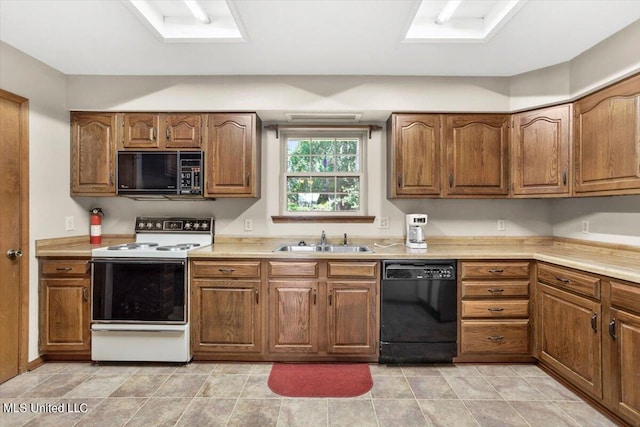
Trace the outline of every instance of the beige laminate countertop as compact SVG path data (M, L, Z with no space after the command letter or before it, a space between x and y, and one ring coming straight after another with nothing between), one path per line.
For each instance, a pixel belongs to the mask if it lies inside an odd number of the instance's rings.
M188 258L202 260L217 258L245 258L302 259L314 258L327 259L487 259L531 259L555 264L640 284L640 249L627 247L618 250L614 245L592 245L582 241L568 241L564 239L538 238L525 239L511 238L499 239L465 238L427 239L428 250L414 250L406 248L402 243L387 247L376 246L374 241L365 240L352 242L369 246L374 252L341 254L331 253L290 253L284 252L274 253L273 249L280 244L295 240L285 238L245 239L221 238L220 241L211 246L190 251ZM51 239L36 242L36 257L90 257L92 248L133 241L131 236L114 236L103 240L102 245L89 245L88 238L62 239Z

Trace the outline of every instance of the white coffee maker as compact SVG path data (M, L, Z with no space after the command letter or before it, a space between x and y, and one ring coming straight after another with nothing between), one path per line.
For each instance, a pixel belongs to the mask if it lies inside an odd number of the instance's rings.
M406 247L413 249L427 249L427 244L425 240L425 228L427 224L427 214L406 214Z

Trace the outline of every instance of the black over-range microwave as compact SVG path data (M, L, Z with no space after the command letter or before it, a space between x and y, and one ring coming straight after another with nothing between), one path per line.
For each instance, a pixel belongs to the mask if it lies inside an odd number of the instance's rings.
M202 151L141 152L119 151L117 159L117 194L127 195L203 195L204 172Z

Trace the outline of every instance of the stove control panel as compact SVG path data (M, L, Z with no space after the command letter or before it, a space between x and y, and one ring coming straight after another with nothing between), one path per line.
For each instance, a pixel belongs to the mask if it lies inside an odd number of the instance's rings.
M169 233L173 232L207 234L213 234L214 230L214 219L210 217L201 218L185 217L137 217L135 224L135 233L142 233L148 232L159 233Z

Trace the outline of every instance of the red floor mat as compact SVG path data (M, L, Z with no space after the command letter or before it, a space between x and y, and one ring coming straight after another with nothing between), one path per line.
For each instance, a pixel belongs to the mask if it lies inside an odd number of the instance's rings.
M280 395L290 397L351 397L358 396L367 392L372 388L373 382L368 364L364 363L308 363L274 363L268 381L268 386L274 392Z

